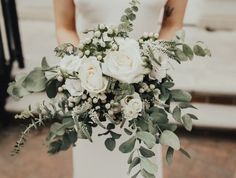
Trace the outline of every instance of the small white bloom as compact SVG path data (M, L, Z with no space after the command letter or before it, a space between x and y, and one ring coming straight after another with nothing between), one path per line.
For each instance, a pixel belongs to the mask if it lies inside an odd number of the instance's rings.
M102 60L102 56L100 55L98 55L97 58L99 61Z
M118 48L119 47L115 44L112 45L112 50L117 50Z
M85 53L86 56L90 55L90 50L86 50Z
M116 40L119 46L119 50L117 51L112 51L108 53L104 59L104 63L102 63L102 69L104 74L120 81L126 83L130 84L133 83L137 83L143 80L143 70L144 70L143 66L143 62L140 55L139 46L138 42L132 39L126 38L127 39L120 38L116 38Z
M101 48L102 47L106 47L106 45L104 41L100 41Z
M58 92L62 92L63 90L62 86L61 88L60 86L58 89Z
M95 45L98 45L96 44L100 41L99 40L98 38L94 38L92 43Z
M122 110L125 118L128 119L132 119L137 118L139 114L142 110L143 109L143 105L140 97L138 93L134 93L133 95L127 96L123 99L121 101Z
M150 89L153 89L151 90L155 89L155 85L154 84L150 84Z
M100 31L96 31L94 34L94 36L98 37L98 39L101 35L101 32Z
M140 93L144 93L146 91L142 88L140 88L139 91Z
M65 89L69 92L71 96L80 96L82 95L84 90L81 85L81 81L78 79L66 79L65 84Z
M92 38L88 38L86 39L85 40L85 44L90 44L92 40L90 39Z
M106 32L110 35L113 34L113 30L111 29L110 29Z
M69 55L67 55L63 57L64 58L60 60L59 66L61 70L66 72L70 74L74 72L78 72L81 62L81 58L77 56Z
M83 53L81 50L78 54L79 57L82 58L84 54Z
M60 74L58 77L57 75L57 80L60 82L64 81L63 80L63 78Z
M95 103L98 103L98 99L97 98L93 98L92 102L93 100L93 103L97 104Z
M143 43L144 42L143 39L139 39L139 43Z
M103 30L105 29L105 25L104 24L100 24L99 27L102 31Z
M111 105L108 103L105 105L106 109L110 109Z
M91 57L87 58L83 58L79 71L82 87L88 91L89 93L93 93L96 94L104 92L106 89L108 84L108 80L103 76L99 61L97 61L96 57Z
M72 103L70 102L68 106L71 108L74 107L74 103Z

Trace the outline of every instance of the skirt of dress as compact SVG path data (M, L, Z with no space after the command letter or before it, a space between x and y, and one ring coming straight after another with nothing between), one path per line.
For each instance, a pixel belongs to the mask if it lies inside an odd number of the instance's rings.
M96 136L92 139L94 139L92 144L87 140L78 140L76 147L73 148L73 178L130 178L131 176L127 174L128 168L129 166L127 162L129 154L121 153L118 149L119 145L123 142L129 138L129 137L124 134L118 142L115 150L111 152L106 149L104 143L104 137L100 137ZM163 178L162 163L162 157L161 146L158 145L153 148L153 150L157 155L151 159L158 165L158 172L156 176L158 178ZM134 170L131 175L135 174L137 172ZM141 175L136 178L141 178Z

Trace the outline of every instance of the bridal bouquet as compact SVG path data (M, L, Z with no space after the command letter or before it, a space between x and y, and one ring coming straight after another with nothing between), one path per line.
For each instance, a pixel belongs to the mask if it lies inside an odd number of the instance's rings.
M156 144L168 145L167 162L171 162L175 150L179 150L189 158L189 154L180 146L180 141L174 132L178 125L183 125L189 132L192 128L192 119L197 120L196 116L190 113L181 113L185 108L195 108L190 104L191 96L187 91L172 89L174 82L168 72L171 68L171 62L181 62L192 60L194 56L206 56L211 54L199 41L193 48L184 43L182 36L177 36L175 40L169 41L158 40L158 35L152 33L143 35L137 41L129 37L138 9L138 0L132 0L121 19L121 24L115 27L99 24L96 28L86 31L87 39L77 47L70 44L63 44L56 48L55 53L60 58L57 66L49 66L45 58L43 58L41 67L37 67L27 75L17 76L14 82L9 84L8 93L15 98L21 98L29 94L40 92L45 92L50 100L42 102L38 107L30 107L15 117L21 119L31 119L32 121L22 133L14 148L13 154L17 154L26 141L27 134L32 130L42 126L48 121L51 126L47 138L48 152L54 154L67 149L75 145L78 139L87 139L92 142L94 130L99 127L105 130L98 136L105 136L105 147L111 151L115 149L117 140L126 133L130 138L119 146L119 150L123 153L128 154L129 174L133 168L140 165L138 172L133 174L133 178L140 174L146 178L154 178L157 171L157 165L149 160L155 155L152 149ZM172 117L176 122L170 123Z

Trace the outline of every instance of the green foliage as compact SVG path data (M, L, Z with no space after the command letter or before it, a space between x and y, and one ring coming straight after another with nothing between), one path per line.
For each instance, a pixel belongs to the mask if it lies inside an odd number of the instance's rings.
M123 153L130 153L134 148L136 140L136 137L134 136L132 137L131 138L120 145L119 150Z
M30 92L40 92L44 90L45 90L46 86L47 80L45 76L45 73L39 68L37 68L31 72L27 75L25 79L22 83L22 86Z
M166 159L168 164L170 165L172 163L174 154L174 149L172 147L168 147L166 155Z
M105 145L108 150L113 151L115 149L116 143L115 139L113 138L107 138L105 141Z
M193 99L192 98L191 94L185 91L181 90L172 90L171 92L172 100L178 102L189 102Z
M174 132L168 130L164 130L166 131L163 131L160 137L160 142L162 145L166 145L169 146L175 150L179 150L180 148L180 143L179 139Z
M142 169L146 171L150 174L155 174L158 170L158 169L157 165L153 163L148 159L144 157L141 157L141 163L140 164Z
M147 157L145 158L149 158L155 156L155 153L154 152L150 150L145 148L146 147L141 146L139 149L140 152L142 156Z
M151 133L142 131L137 133L136 132L136 137L144 142L144 143L149 149L153 148L156 142L156 139Z

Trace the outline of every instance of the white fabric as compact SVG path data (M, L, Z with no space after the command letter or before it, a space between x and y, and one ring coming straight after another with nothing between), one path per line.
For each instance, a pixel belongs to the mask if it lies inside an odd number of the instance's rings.
M130 0L75 0L77 7L77 28L80 33L89 28L93 27L97 24L102 23L110 25L115 25L119 24L121 15L123 15L124 10L128 7ZM137 14L137 18L134 23L134 32L132 32L132 36L137 38L145 32L158 32L158 22L160 17L161 11L167 0L140 0L141 4L139 10Z
M79 140L76 147L73 148L73 152L74 178L127 178L131 177L127 175L128 165L127 163L128 155L119 152L118 149L112 152L107 151L104 144L104 138L97 137L98 131L93 135L95 139L92 144L85 140ZM130 0L75 0L77 8L77 28L80 34L85 30L89 28L93 27L97 24L101 23L111 25L115 25L119 24L121 15L123 15L123 10L127 7ZM158 21L160 17L161 11L167 0L142 0L141 3L134 26L135 31L133 31L131 37L137 38L145 32L158 32ZM159 167L159 171L157 175L158 178L163 178L162 165L162 155L160 146L156 146L154 150L157 156L153 158ZM125 135L122 141L129 139Z

